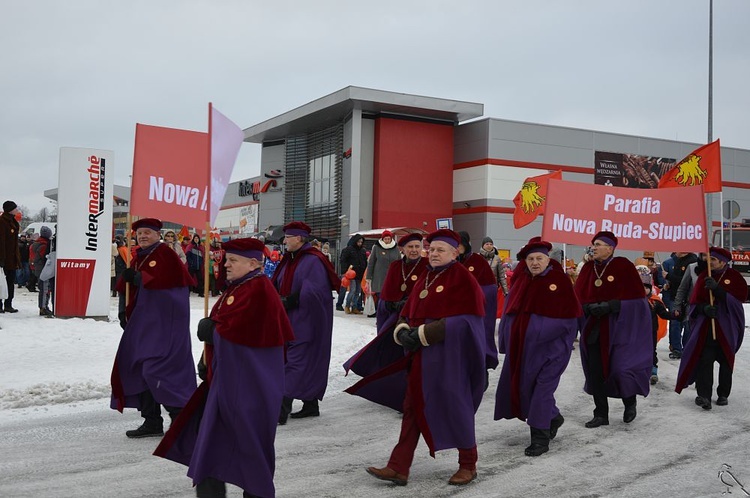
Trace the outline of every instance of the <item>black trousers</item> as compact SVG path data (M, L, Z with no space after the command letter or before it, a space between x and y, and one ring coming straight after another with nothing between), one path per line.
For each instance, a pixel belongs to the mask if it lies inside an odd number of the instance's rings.
M151 392L147 390L140 394L141 416L145 419L145 423L148 428L155 429L159 429L163 428L163 419L161 415L161 405L156 402ZM175 419L182 409L181 407L175 407L165 406L165 408L169 414L172 421Z
M717 388L717 395L727 397L730 395L732 384L732 370L726 357L718 342L712 338L710 329L709 327L707 340L700 354L699 360L696 369L696 376L695 380L697 395L711 400L713 385L714 362L718 362L719 366L719 382Z
M12 270L4 269L5 275L6 280L8 288L8 298L6 299L4 305L6 309L12 307L12 301L14 297L15 287L15 281L16 271Z
M597 329L596 339L592 343L587 340L588 352L588 382L595 402L594 416L608 419L608 397L606 393L602 358L599 339ZM627 407L637 404L635 395L622 399L624 406Z
M223 481L210 477L208 477L196 485L196 494L198 498L226 498L226 485ZM255 496L243 491L243 498L252 498Z

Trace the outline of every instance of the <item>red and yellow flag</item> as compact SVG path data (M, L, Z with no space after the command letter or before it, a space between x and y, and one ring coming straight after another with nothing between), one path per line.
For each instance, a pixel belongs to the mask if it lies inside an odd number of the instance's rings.
M722 188L720 141L718 140L696 149L663 176L658 184L658 188L685 187L690 186L703 185L705 193L721 192Z
M525 180L520 190L513 200L515 207L513 218L515 228L518 229L534 221L538 215L543 213L545 208L546 202L547 185L549 179L562 179L562 170L558 171L525 179Z

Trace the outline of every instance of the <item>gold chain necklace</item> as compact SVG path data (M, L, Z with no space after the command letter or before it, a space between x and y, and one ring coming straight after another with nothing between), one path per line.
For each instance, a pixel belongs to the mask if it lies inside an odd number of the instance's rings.
M260 272L237 285L233 285L231 289L223 294L220 299L217 307L217 311L220 310L224 302L228 300L228 304L232 305L234 298L232 295L237 289L246 283L264 274L261 270Z
M429 293L428 289L437 279L448 267L447 267L439 271L430 283L429 279L430 273L433 273L431 269L426 276L425 281L425 287L420 293L418 298L422 299L426 298Z
M596 266L596 262L594 262L594 266L593 268L597 278L594 283L595 287L599 287L603 284L602 277L606 271L606 270L608 266L614 258L611 258L605 265L601 273L598 272Z
M401 273L403 282L400 288L402 292L406 291L407 290L407 286L406 282L407 280L412 274L418 265L419 261L419 259L417 259L409 273L405 275L404 272L404 266L407 264L403 261L402 260Z

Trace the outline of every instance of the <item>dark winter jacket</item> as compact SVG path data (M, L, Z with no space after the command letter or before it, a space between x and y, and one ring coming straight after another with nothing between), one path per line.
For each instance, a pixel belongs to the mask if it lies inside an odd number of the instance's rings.
M360 240L364 241L364 237L359 234L355 234L348 242L347 247L342 250L340 257L341 270L342 274L346 272L350 266L356 273L355 280L361 280L366 269L368 263L366 250L363 244L361 247L357 245L357 241Z
M3 213L0 217L0 264L6 272L19 269L21 260L19 250L18 238L20 225L13 215L9 213Z
M689 265L698 261L697 255L693 253L689 253L684 256L679 258L675 258L675 263L673 268L669 272L667 276L667 280L669 284L668 292L673 301L674 300L683 277L686 270Z
M19 241L18 245L19 247L20 259L21 263L29 263L29 252L30 244L28 240Z

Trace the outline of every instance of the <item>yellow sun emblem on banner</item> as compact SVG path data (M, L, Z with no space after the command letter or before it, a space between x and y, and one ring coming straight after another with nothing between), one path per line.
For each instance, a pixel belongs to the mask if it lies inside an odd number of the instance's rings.
M539 195L538 191L541 186L535 181L531 181L527 182L524 182L521 189L521 201L522 199L521 208L527 214L534 211L544 203L545 198Z
M691 154L676 166L679 170L674 179L677 183L683 186L695 186L703 183L708 173L700 165L701 157L694 154Z

